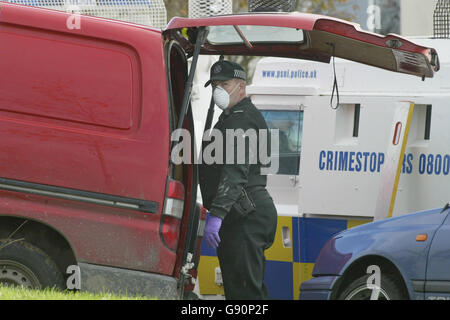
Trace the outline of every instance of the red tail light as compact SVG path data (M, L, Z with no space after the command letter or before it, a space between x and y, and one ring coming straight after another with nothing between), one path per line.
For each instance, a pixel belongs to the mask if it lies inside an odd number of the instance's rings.
M180 230L181 220L183 216L184 204L184 194L185 192L183 184L181 182L169 179L169 184L164 206L162 220L162 225L161 229L163 241L167 247L173 250L176 250L180 234Z

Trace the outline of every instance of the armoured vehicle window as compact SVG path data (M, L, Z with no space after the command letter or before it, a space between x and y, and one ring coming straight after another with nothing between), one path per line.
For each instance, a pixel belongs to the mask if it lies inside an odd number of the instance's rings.
M272 156L279 156L279 169L277 174L292 175L299 175L299 169L301 150L301 143L303 119L303 111L289 111L267 110L261 110L262 114L264 117L270 130L275 129L279 129L279 153Z

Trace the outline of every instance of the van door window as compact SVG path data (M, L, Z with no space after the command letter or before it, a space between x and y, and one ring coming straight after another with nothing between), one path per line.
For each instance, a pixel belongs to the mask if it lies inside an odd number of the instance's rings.
M267 26L260 26L244 25L234 26L227 25L223 26L213 26L209 27L209 32L206 40L211 44L218 45L226 45L231 44L244 43L242 36L251 43L265 43L269 42L278 43L295 43L299 44L304 42L304 34L303 30L290 28Z
M279 153L271 156L279 156L279 169L277 174L286 175L299 175L299 169L301 150L301 143L303 120L303 111L261 110L262 114L264 117L270 130L275 129L279 129Z

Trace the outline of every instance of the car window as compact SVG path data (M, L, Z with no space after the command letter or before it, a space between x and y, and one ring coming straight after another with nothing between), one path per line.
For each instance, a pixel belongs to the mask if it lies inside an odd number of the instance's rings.
M301 143L303 120L303 111L291 111L269 110L261 110L262 114L264 117L270 130L275 129L279 129L279 152L273 156L279 156L279 169L277 174L288 175L299 175L299 169L301 150Z

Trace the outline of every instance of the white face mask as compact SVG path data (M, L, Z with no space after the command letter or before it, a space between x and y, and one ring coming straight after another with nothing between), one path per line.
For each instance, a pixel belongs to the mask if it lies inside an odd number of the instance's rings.
M224 110L228 108L230 103L230 97L239 86L239 84L237 84L235 88L229 94L226 90L219 86L217 86L214 90L213 94L213 98L215 103L220 109Z

